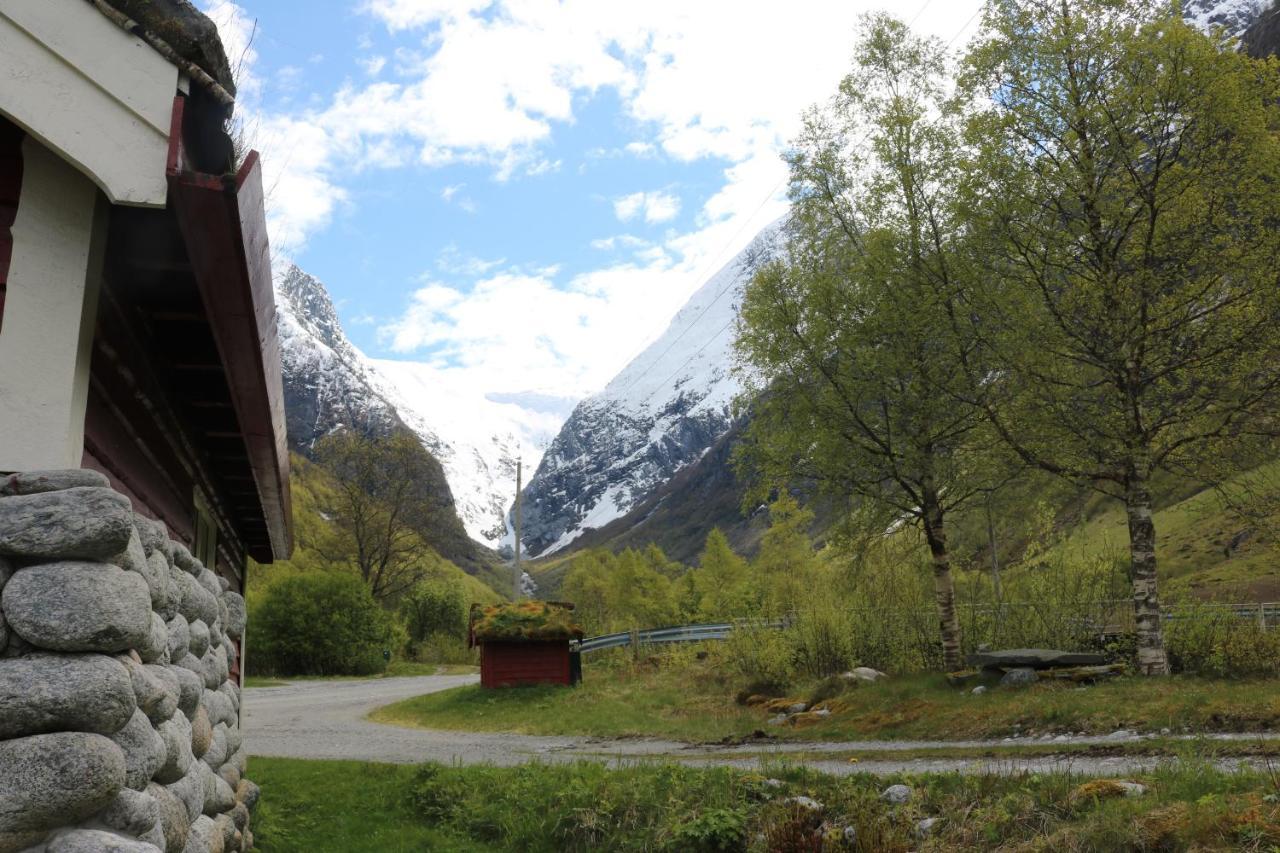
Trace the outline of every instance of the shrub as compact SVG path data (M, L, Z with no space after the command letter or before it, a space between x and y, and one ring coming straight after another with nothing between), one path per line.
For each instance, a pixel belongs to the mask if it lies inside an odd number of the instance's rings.
M727 668L742 681L750 683L757 688L759 693L781 695L795 679L796 673L792 657L792 649L784 632L771 628L746 626L734 630L717 651Z
M1253 620L1236 615L1230 608L1197 602L1180 604L1173 609L1171 618L1164 621L1166 647L1172 667L1177 671L1217 677L1272 677L1280 675L1280 630L1267 630Z
M796 622L787 633L793 648L793 656L797 669L807 676L820 678L846 671L854 665L854 659L852 614L842 604L834 602L829 598L824 601L816 602L800 613Z
M393 620L375 601L364 583L353 575L325 572L287 577L270 586L256 605L251 620L249 646L254 650L248 658L256 674L285 675L357 675L378 673L385 670L384 650L398 646Z
M406 651L410 657L418 660L437 659L424 653L428 648L438 651L457 645L465 646L467 631L466 604L461 586L455 581L442 579L420 582L400 601L399 612L408 636Z

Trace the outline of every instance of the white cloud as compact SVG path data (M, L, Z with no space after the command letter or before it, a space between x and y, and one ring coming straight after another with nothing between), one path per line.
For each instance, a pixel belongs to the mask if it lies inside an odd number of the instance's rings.
M626 222L642 214L646 223L653 224L669 221L678 215L681 206L679 197L663 191L637 192L617 198L613 201L614 214L621 222Z
M382 55L375 55L357 61L368 76L375 77L379 75L387 63L387 58Z

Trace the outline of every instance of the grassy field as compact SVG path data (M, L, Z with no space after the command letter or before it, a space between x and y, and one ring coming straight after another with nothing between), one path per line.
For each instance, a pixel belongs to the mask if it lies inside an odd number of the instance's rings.
M701 743L748 736L761 729L780 738L799 740L1000 738L1020 733L1067 732L1106 734L1122 729L1149 732L1257 731L1280 728L1280 684L1275 681L1219 681L1178 676L1167 679L1123 678L1089 687L1044 683L1019 691L993 689L979 697L952 687L939 675L908 676L857 687L834 699L832 717L801 728L766 725L768 711L736 704L732 685L706 661L664 667L653 662L597 668L588 660L583 684L576 688L540 687L490 691L470 686L418 697L378 709L370 718L383 723L431 728L606 736L654 736ZM800 689L791 698L801 701L811 698Z
M1129 797L1113 781L1089 781L1062 773L1014 777L923 775L884 779L861 775L836 778L793 766L775 765L762 772L652 764L610 770L592 763L490 767L403 766L254 758L248 770L265 791L253 826L259 849L267 853L367 850L390 851L674 851L927 850L1090 851L1275 850L1280 841L1280 776L1266 770L1225 773L1195 759L1174 762L1130 779L1146 789ZM886 802L880 794L892 782L910 785L910 800L897 806ZM920 822L935 819L926 832Z

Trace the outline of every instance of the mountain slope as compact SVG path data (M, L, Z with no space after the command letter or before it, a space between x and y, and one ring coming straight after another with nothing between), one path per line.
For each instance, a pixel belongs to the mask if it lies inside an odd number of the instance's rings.
M531 555L556 553L586 533L626 515L683 468L697 460L732 427L730 404L741 388L733 372L732 342L737 300L748 274L749 260L778 233L771 225L749 247L710 278L675 316L665 333L627 366L599 393L579 403L550 447L523 493L523 543Z

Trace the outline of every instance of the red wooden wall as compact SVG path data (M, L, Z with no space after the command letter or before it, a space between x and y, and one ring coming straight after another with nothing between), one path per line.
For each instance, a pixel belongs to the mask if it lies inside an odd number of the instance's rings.
M481 648L481 684L485 687L496 687L529 684L571 684L569 644L566 640L554 641L500 642L483 642Z

